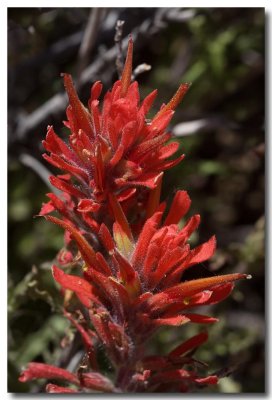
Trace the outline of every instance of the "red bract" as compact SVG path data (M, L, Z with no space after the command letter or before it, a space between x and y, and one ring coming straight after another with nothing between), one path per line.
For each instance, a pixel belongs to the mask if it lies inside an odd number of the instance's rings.
M122 77L105 96L101 109L98 101L103 85L98 81L92 86L88 108L84 107L77 95L70 75L64 73L64 83L69 99L66 125L71 133L66 144L49 126L44 146L49 153L44 155L45 159L65 173L50 178L51 184L61 191L61 196L49 193L49 203L43 205L40 215L64 229L66 247L57 254L58 265L52 267L54 280L60 285L64 300L64 315L81 337L85 351L84 360L74 374L63 369L40 363L31 363L19 378L22 382L40 378L65 381L66 386L58 386L54 382L47 385L46 389L48 393L125 392L183 392L195 390L199 387L217 384L218 378L214 375L202 376L198 370L205 365L193 357L194 351L208 339L207 332L202 332L176 347L169 354L145 356L146 347L153 334L162 326L179 326L190 322L206 324L217 322L217 318L199 314L199 307L219 303L230 294L236 280L250 278L245 274L238 273L186 281L185 271L189 268L213 257L217 241L214 237L192 249L189 241L192 234L199 226L201 216L193 215L185 223L181 222L190 208L191 201L186 191L177 190L169 211L165 214L166 204L160 200L163 171L175 165L182 159L183 155L173 160L169 159L178 149L178 143L165 144L171 136L166 130L177 106L189 88L189 84L182 84L168 104L162 106L151 122L147 122L146 116L156 96L156 90L140 102L137 82L131 82L133 44L130 38L126 61ZM102 344L114 371L111 379L101 374L97 349ZM66 273L60 266L76 268L77 274ZM56 210L61 217L47 215Z

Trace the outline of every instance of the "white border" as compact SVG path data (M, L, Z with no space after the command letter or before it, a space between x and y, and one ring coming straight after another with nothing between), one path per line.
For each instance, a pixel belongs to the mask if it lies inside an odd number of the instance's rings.
M0 355L1 359L0 390L0 399L10 399L15 397L35 399L41 397L37 395L13 395L7 393L7 314L5 305L7 304L7 286L7 7L56 7L56 1L18 1L2 1L0 7L0 47L2 55L0 65L1 69L0 73L1 87L1 102L0 106L1 114L0 122L1 126L0 135L0 147L1 153L0 160L1 164L0 171L1 198L0 215L1 237L0 235L1 251L1 278L0 303L3 310L1 314L1 326ZM82 1L78 0L76 3L77 7L128 7L175 7L219 7L251 7L265 7L267 15L266 22L266 74L266 97L267 101L266 106L266 144L269 148L266 153L267 160L266 171L267 192L266 201L266 214L269 218L269 200L271 199L270 162L268 159L271 155L270 141L268 137L271 124L271 104L269 101L271 93L271 82L268 65L271 69L271 19L272 1L265 0L253 1L210 1L205 2L201 1L192 0L185 3L171 0L166 1L158 0L157 1L139 0L135 3L129 3L128 1L120 0L115 2L102 0L96 1ZM267 338L269 338L271 319L271 280L267 279L266 291L268 300L266 305L268 310L266 315L267 329ZM271 356L269 344L267 342L266 354L268 354L266 367L267 385L267 391L270 391L271 370L270 365ZM157 394L152 396L143 395L135 396L114 396L114 398L122 398L129 397L142 399L149 398L163 398L171 396ZM67 0L59 0L57 3L58 7L75 7L75 1ZM267 254L266 269L267 276L272 275L269 273L270 247L269 237L266 241ZM259 398L264 396L250 395L238 395L239 399ZM195 399L205 397L193 394L189 396L181 394L182 399L191 398ZM267 235L271 232L270 217L269 222L266 229ZM98 398L111 398L113 397L99 395ZM79 398L77 396L68 396L69 399ZM88 398L96 398L97 396L92 396L88 395ZM67 398L60 395L57 399ZM42 398L48 398L44 394ZM215 398L218 396L210 396L209 397Z

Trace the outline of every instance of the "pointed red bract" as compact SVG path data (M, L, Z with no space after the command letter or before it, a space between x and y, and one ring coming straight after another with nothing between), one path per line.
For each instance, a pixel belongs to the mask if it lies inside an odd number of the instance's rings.
M71 290L71 291L75 292L85 306L89 308L93 302L96 303L101 303L97 297L94 292L94 288L83 278L72 275L65 274L63 271L54 265L53 264L52 270L53 276L56 281L65 289Z
M79 384L79 380L77 378L75 374L73 374L66 370L51 365L40 363L32 362L28 364L28 368L21 373L19 380L22 382L26 382L35 379L58 379L67 381L75 384Z
M48 393L52 393L56 394L61 393L65 394L72 393L81 393L77 390L76 390L66 387L59 386L54 384L48 384L46 387L46 392Z

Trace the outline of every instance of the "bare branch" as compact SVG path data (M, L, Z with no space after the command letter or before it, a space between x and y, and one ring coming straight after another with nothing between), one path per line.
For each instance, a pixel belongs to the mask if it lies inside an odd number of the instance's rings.
M116 32L115 37L114 35L114 40L116 44L117 49L116 66L118 74L119 79L121 78L123 67L123 63L122 46L122 42L123 26L125 22L126 21L118 20L117 20L115 28Z
M65 110L67 102L66 102L66 93L58 93L29 115L18 117L18 122L16 131L14 132L15 136L15 140L23 140L28 133L47 123L50 117L52 116L56 117L61 115ZM132 36L134 40L134 46L140 48L142 44L142 38L148 39L168 26L165 22L171 9L164 8L166 9L159 9L152 18L148 18L144 21L132 31ZM95 61L82 71L78 89L94 80L100 78L106 68L111 63L115 60L118 52L116 46L114 46L98 57L97 57ZM113 69L110 74L108 67L105 76L105 81L111 79L111 73L115 73ZM128 36L122 41L126 47L128 43ZM184 10L186 18L190 19L192 17Z
M39 161L35 158L29 154L23 153L19 158L22 164L32 169L42 180L48 187L50 191L54 192L58 196L61 192L56 188L50 184L49 177L51 174L49 170Z
M81 74L88 64L91 52L96 42L97 36L99 32L99 27L103 18L104 18L106 12L106 8L93 8L90 13L87 24L85 29L83 38L79 49L78 56L78 67L77 65L78 73L78 78L80 81Z
M150 71L152 67L151 66L151 65L144 63L139 65L134 69L134 70L132 74L132 81L136 79L137 76L145 72Z

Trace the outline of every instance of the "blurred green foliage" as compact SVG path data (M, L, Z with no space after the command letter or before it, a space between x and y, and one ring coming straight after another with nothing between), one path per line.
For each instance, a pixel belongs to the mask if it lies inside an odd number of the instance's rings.
M253 274L253 280L238 284L231 297L212 309L212 314L220 319L220 323L202 328L194 324L175 329L162 329L147 348L149 352L166 352L185 339L204 329L209 329L209 341L197 353L198 358L209 364L208 371L213 372L225 367L233 368L231 375L222 379L214 391L225 393L264 392L264 130L264 9L252 8L191 9L192 17L185 21L171 21L151 39L142 38L141 50L135 54L136 63L146 62L152 65L151 72L138 76L142 97L155 88L159 89L155 109L172 96L180 81L191 81L193 85L174 117L172 129L178 135L179 124L185 121L205 121L205 129L186 131L180 137L181 151L187 155L181 164L165 174L162 197L169 201L177 188L188 190L192 199L191 213L201 213L202 223L199 232L191 239L194 245L207 239L215 232L218 242L218 250L211 263L192 268L187 277L209 276L216 273L245 272ZM53 260L63 243L62 231L40 218L33 219L50 190L37 174L21 162L20 154L29 153L42 162L39 141L45 135L46 124L41 132L32 133L24 141L16 140L12 124L19 115L33 111L51 96L62 89L62 82L58 75L63 71L71 72L76 69L78 45L59 55L50 50L56 43L85 28L90 10L82 8L69 9L53 8L47 9L11 8L9 14L9 118L12 122L9 167L9 304L8 308L9 328L9 391L18 392L41 391L40 383L23 385L17 382L19 371L30 360L61 363L63 350L60 344L64 336L71 337L73 330L59 312L61 298L51 276L50 268ZM153 16L157 9L109 9L108 15L126 20L125 33L129 33L135 24ZM92 51L91 58L99 57L105 48L113 45L114 29L104 32L101 26L100 41ZM56 130L65 134L60 121L65 117L61 115L55 122ZM117 78L113 66L108 66L111 79Z

